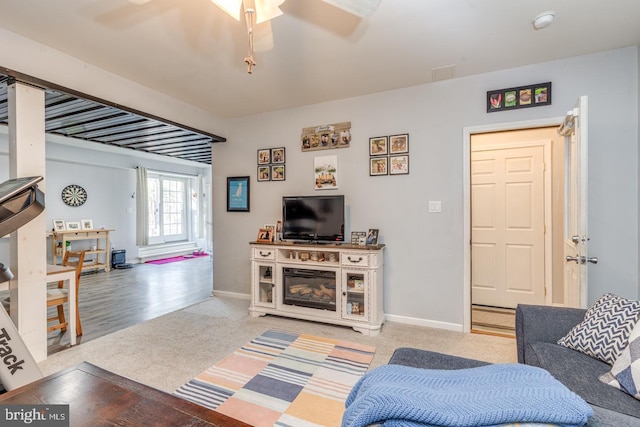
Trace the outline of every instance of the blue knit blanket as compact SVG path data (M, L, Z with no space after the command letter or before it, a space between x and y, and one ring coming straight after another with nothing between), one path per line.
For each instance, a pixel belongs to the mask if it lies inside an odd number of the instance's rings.
M502 425L519 422L540 423L568 426L583 426L593 414L591 407L581 398L567 388L546 371L540 368L519 364L495 364L475 368L455 370L429 370L397 365L386 365L373 369L360 379L348 396L342 422L342 427L359 427L382 422L386 426L442 426L469 427Z

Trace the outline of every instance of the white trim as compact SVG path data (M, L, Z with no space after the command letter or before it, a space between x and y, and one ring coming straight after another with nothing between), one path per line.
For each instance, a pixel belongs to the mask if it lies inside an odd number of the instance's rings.
M398 323L418 326L427 327L451 331L458 332L463 332L463 325L453 323L430 320L405 316L397 315L385 314L385 321L395 322Z
M471 195L470 186L470 147L471 135L475 134L511 130L516 130L555 126L563 123L564 117L549 118L524 121L463 127L463 242L462 240L463 252L463 332L468 333L471 329L471 268L470 264L471 260L470 251L471 232L470 227L470 199Z
M240 293L225 291L213 290L212 292L212 296L223 297L227 297L240 299L245 300L251 300L251 295L249 294Z

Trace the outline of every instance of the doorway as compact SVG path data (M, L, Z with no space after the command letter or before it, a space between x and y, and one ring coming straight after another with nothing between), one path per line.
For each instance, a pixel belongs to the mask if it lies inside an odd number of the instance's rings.
M563 155L564 139L556 132L562 118L469 128L465 128L465 243L465 259L464 332L472 332L472 304L486 307L485 313L475 312L479 323L486 323L489 318L497 319L498 328L489 332L512 335L513 326L509 326L510 318L517 303L550 304L563 302L563 245L564 169Z

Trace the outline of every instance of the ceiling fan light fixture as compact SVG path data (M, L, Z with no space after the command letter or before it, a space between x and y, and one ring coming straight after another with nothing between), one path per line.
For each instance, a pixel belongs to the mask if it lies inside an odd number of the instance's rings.
M226 13L238 21L240 20L240 16L241 10L242 0L211 0L215 5L221 9Z
M552 11L548 11L541 14L536 17L532 22L534 29L539 30L550 26L553 21L556 13Z

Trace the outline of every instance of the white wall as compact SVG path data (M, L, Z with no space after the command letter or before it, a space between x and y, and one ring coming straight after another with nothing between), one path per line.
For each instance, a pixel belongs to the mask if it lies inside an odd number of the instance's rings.
M337 193L344 194L348 208L347 231L380 228L380 242L387 244L385 259L385 312L398 320L460 328L463 321L463 185L462 144L464 127L564 116L580 95L589 95L590 255L599 257L600 263L590 266L589 302L608 290L630 298L638 298L638 49L634 47L597 54L424 85L239 119L229 126L228 143L214 146L213 184L214 218L214 289L218 291L250 293L249 242L255 239L259 226L280 219L280 200L283 195L313 194L313 157L324 155L338 155L340 181ZM370 177L368 173L368 138L405 132L410 134L410 174L403 176ZM553 82L553 100L550 106L486 114L485 91L547 81ZM351 120L353 141L350 148L311 152L300 152L301 128ZM256 149L286 146L286 182L256 182ZM225 177L251 175L251 213L226 213ZM428 214L428 200L442 200L442 214Z
M208 183L211 179L211 168L207 165L152 154L135 152L83 141L74 141L63 137L48 135L46 146L46 175L45 210L47 230L52 229L52 219L62 219L66 221L79 221L83 219L91 219L95 228L103 227L116 230L110 234L112 244L117 249L125 249L128 260L135 261L139 253L135 240L136 233L135 229L136 211L135 200L132 196L136 190L136 166L142 166L148 169L196 176L200 173ZM79 184L88 192L87 202L80 207L70 207L63 202L60 196L62 189L70 184ZM8 149L6 127L0 127L0 183L9 178L8 167ZM0 262L9 264L9 238L0 239ZM78 249L87 249L92 242L77 242ZM51 250L49 241L47 251L49 257Z

